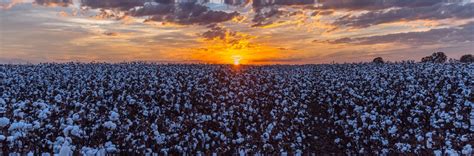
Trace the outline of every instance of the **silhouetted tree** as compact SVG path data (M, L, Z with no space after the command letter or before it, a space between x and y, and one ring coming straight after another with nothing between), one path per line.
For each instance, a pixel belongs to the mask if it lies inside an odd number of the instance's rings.
M438 63L445 63L447 60L447 56L443 53L445 52L436 52L431 55L432 56L427 56L421 59L421 62L425 62Z
M471 54L465 54L467 55L463 55L460 59L460 62L467 63L473 63L474 61L474 56Z
M384 63L384 61L382 57L377 57L373 59L373 63L382 64Z
M425 56L427 57L423 57L421 60L421 62L425 63L428 62L432 62L432 56Z

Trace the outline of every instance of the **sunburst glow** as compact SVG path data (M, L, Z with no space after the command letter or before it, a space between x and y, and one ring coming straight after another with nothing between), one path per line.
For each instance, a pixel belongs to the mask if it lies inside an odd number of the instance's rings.
M240 60L242 59L241 56L234 56L232 57L234 61L234 65L240 65Z

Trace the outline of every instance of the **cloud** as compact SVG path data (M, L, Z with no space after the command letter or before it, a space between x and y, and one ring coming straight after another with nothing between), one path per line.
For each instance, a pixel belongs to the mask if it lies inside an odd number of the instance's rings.
M129 14L133 16L143 16L160 15L164 15L168 14L173 13L176 9L175 5L171 4L163 4L157 3L159 4L154 4L144 5L143 7L136 9L134 9L130 10Z
M428 31L418 32L399 33L366 37L352 38L343 38L331 41L313 41L316 42L323 42L335 44L347 43L351 44L366 45L378 44L391 43L400 43L410 45L427 45L440 44L453 43L474 42L474 26L474 22L473 22L457 27L448 28L432 29Z
M34 3L39 5L48 6L57 6L66 7L72 4L74 2L71 0L35 0L35 2Z
M259 8L268 6L279 5L308 5L315 4L316 2L316 0L271 0L273 1L265 0L254 0L252 4L254 6L252 7Z
M9 9L18 4L27 3L32 3L33 0L13 0L9 1L0 1L0 9Z
M224 28L220 26L214 25L209 26L209 28L211 29L201 34L200 36L207 40L218 39L224 40L225 39L229 37L227 36L235 36L238 34L235 32L231 31L228 29Z
M311 15L312 16L323 15L321 16L330 15L334 13L334 11L332 10L327 10L323 11L318 10L314 11Z
M332 24L340 26L346 26L356 28L363 28L384 23L396 22L402 20L406 21L421 20L435 20L452 18L461 19L468 19L474 17L474 3L460 4L462 3L453 3L447 4L443 3L439 3L431 6L412 8L408 7L386 10L381 10L373 11L359 15L354 15L341 17Z
M321 0L318 2L322 5L318 8L325 9L337 9L360 10L373 10L389 8L394 7L403 7L412 8L430 6L441 3L449 2L451 3L460 2L463 0Z
M265 63L263 64L268 63L273 63L271 64L278 63L293 63L300 62L304 60L305 59L301 57L295 58L297 57L293 57L291 58L268 58L252 60L250 63L255 63L260 64Z
M89 7L93 9L111 9L128 10L135 7L139 6L143 6L146 1L147 0L81 0L81 5Z
M280 17L291 13L284 11L280 10L277 8L267 8L263 9L258 9L252 20L253 24L252 27L261 27L273 24L273 20L280 18Z
M211 10L205 6L193 3L182 3L174 5L167 5L172 8L161 10L155 14L151 15L152 17L147 20L169 22L186 25L195 24L203 25L228 21L239 15L239 13L235 12L229 12ZM169 10L171 12L165 12Z
M204 42L211 43L215 43L220 44L220 46L224 47L227 49L233 49L235 50L244 49L256 46L258 46L253 43L249 41L254 38L256 38L254 36L250 36L250 35L239 32L231 31L230 29L214 24L207 27L211 29L199 35L204 41Z

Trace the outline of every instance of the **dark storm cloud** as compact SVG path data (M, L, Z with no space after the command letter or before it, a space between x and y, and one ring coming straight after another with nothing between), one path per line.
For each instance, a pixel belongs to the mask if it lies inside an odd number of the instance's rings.
M451 3L461 2L463 0L320 0L319 2L322 6L319 8L328 9L338 9L361 10L368 10L381 9L393 7L404 7L413 8L418 7L431 6L436 4L448 2Z
M428 20L435 20L451 18L463 19L474 18L474 3L463 4L459 3L440 3L435 5L423 7L411 8L407 7L403 8L387 10L383 10L373 11L356 16L345 16L335 21L333 24L340 26L345 26L359 28L369 27L373 25L378 25L378 24L394 22L402 20L407 21L427 19Z
M127 15L130 15L136 17L142 17L146 16L149 18L145 21L173 22L173 23L185 25L198 24L202 25L223 22L230 20L239 15L239 13L235 12L228 12L211 10L206 6L194 2L176 3L170 0L82 0L82 5L92 8L119 10L125 11Z
M253 9L255 13L252 18L252 27L260 27L270 25L282 18L291 16L297 14L299 10L295 11L281 8L286 6L297 5L305 5L304 9L313 10L312 16L329 16L339 9L360 10L367 10L368 12L358 16L354 16L348 15L336 20L333 24L336 26L345 26L357 28L362 28L383 23L386 23L403 20L407 21L421 19L471 18L474 16L474 3L465 4L459 3L463 0L252 0L224 0L222 4L233 5L240 5L252 3ZM217 23L228 21L241 14L240 13L223 10L213 10L204 5L210 0L80 0L82 6L94 9L101 9L119 11L125 12L126 15L130 15L136 17L146 17L148 21L170 22L185 25L197 24L201 25ZM36 0L36 3L41 5L58 4L62 6L66 6L72 3L72 0ZM385 8L399 7L397 9L385 10Z
M253 23L252 27L259 27L272 24L273 23L272 19L278 18L285 15L289 15L291 13L289 12L282 11L277 8L270 8L268 9L261 9L257 10L252 20Z
M95 9L114 9L127 10L131 8L139 6L143 6L146 1L147 0L81 0L81 4L82 6L86 6Z
M269 6L278 5L302 5L315 4L316 2L316 0L254 0L252 4L255 8L257 8Z
M229 21L240 14L236 12L227 13L229 12L210 10L208 7L193 3L181 3L179 4L174 4L161 7L162 8L158 7L157 10L153 10L145 11L148 16L153 16L147 20L152 21L169 22L186 25L194 24L198 24L203 25L222 22Z
M156 5L145 5L142 7L138 9L133 9L129 11L129 14L133 16L141 16L160 15L164 15L172 13L176 10L176 8L174 4L158 4Z
M470 42L474 42L474 22L469 23L458 27L437 29L433 29L428 31L420 32L416 32L400 33L384 35L367 37L355 38L343 38L332 41L324 41L324 42L336 44L343 43L349 43L353 44L366 45L386 43L400 43L410 45L427 45L438 44L455 43Z

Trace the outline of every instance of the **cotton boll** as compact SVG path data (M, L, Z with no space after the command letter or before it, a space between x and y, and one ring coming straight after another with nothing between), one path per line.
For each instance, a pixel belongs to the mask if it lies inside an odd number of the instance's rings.
M397 128L396 126L391 126L388 131L389 133L393 135L394 134L396 133L398 129Z
M0 98L0 106L5 106L6 105L6 101L2 98Z
M115 130L117 126L116 124L111 121L108 121L104 123L103 126L111 130Z
M0 128L8 126L10 123L10 119L9 119L5 117L1 117L0 120Z
M471 145L469 144L468 144L464 146L462 150L462 154L464 155L468 155L473 154L474 151Z
M111 111L109 116L109 120L114 121L115 121L119 120L120 116L119 114L114 111Z
M54 98L57 103L63 102L62 101L63 99L61 95L59 94L54 97Z
M418 142L419 141L420 142L424 140L424 137L420 135L417 135L416 137Z
M297 137L297 141L298 143L302 143L302 139L303 140L301 137Z
M456 150L448 148L445 152L446 155L453 156L459 156L459 154Z
M69 147L69 143L70 142L66 141L62 144L60 151L59 152L59 156L72 156L73 153L70 146Z
M105 143L104 147L106 151L106 152L111 153L116 152L118 151L116 147L116 145L109 141Z
M462 135L460 139L463 143L464 142L468 141L468 137L466 135Z

